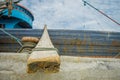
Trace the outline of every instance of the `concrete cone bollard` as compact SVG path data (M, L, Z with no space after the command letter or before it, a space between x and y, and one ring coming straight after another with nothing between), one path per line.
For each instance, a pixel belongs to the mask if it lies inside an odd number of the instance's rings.
M27 64L27 68L28 66L27 71L29 73L33 73L37 71L40 71L50 73L54 73L59 71L60 65L60 55L59 57L58 52L56 48L55 49L50 39L47 29L46 25L44 28L44 31L40 40L36 46L33 50L33 51L28 59Z

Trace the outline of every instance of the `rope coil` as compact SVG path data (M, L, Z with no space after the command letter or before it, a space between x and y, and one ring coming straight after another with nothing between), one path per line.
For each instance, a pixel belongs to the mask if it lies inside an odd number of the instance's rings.
M28 52L26 53L31 53L33 48L34 48L39 40L38 38L34 37L23 37L21 41L22 41L23 46L18 50L19 53Z
M57 48L36 48L32 49L32 51L55 51L59 52Z
M23 46L19 49L21 50L18 50L18 53L21 53L26 52L31 53L33 48L36 46L36 43L32 42L23 42Z

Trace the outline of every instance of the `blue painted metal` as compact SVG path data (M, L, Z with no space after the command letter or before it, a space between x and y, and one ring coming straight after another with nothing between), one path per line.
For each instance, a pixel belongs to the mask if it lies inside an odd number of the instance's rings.
M8 10L6 9L3 11L2 12L4 13L0 19L0 24L5 24L5 28L7 29L20 28L32 28L32 25L34 18L30 11L23 7L24 6L18 5L14 5L14 10L13 8L12 13L10 17L8 17Z

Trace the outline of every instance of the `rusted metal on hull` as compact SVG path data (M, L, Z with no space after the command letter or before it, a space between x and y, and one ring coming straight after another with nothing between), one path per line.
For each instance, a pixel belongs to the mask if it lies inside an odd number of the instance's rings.
M93 41L87 40L73 39L61 39L55 38L57 39L53 38L52 37L52 41L53 41L55 45L78 45L85 46L83 45L94 46L115 46L113 47L117 46L116 47L118 46L119 48L120 44L120 41L116 40L91 40ZM0 38L0 42L1 44L6 43L11 43L12 44L17 43L14 39L8 38L4 37L6 38Z
M58 45L62 44L65 45L63 44L70 45L84 45L95 46L99 45L97 46L120 46L120 41L116 40L91 40L93 41L87 40L73 39L53 39L54 44L58 44ZM59 40L60 40L60 41L59 42Z
M106 32L94 31L90 31L74 30L49 30L49 33L52 41L55 46L55 47L59 49L61 55L68 55L85 56L114 56L120 52L120 32ZM20 47L18 43L17 45L17 42L11 39L10 38L10 37L1 32L0 33L0 51L17 51L19 48ZM19 38L22 38L24 36L29 36L38 37L42 35L43 30L26 29L28 30L22 29L24 30L6 30L15 36Z

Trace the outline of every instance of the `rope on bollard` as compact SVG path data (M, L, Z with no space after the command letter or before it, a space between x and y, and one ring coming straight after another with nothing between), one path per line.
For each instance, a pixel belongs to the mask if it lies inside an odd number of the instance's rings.
M33 48L35 47L39 39L35 37L23 37L22 40L22 44L23 46L16 52L20 53L27 52L27 53L31 53Z

